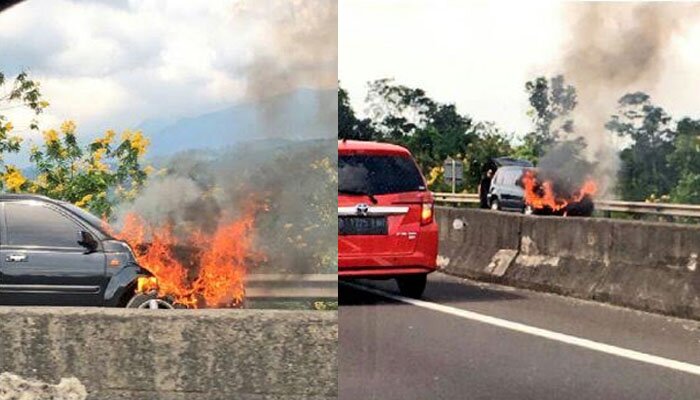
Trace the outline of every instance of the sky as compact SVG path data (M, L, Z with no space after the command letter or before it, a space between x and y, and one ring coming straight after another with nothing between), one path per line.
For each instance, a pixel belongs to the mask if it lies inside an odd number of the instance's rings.
M532 128L527 116L528 102L524 88L525 82L539 75L551 76L562 72L561 65L571 37L564 4L556 2L498 2L447 0L434 1L406 0L339 0L339 58L338 73L341 84L348 91L354 109L362 115L365 110L363 103L368 81L383 78L394 78L399 84L426 89L428 95L441 102L457 104L458 110L478 120L493 121L506 131L521 135ZM699 98L700 86L700 23L696 23L688 29L672 37L665 55L665 63L657 81L651 86L637 88L651 94L652 100L674 115L700 118Z
M65 119L75 119L80 135L96 136L109 127L120 131L153 119L173 120L184 116L196 116L242 102L254 102L299 88L331 89L337 86L337 4L331 0L267 0L249 1L227 0L192 1L148 0L28 0L0 14L0 69L9 78L23 70L28 70L33 78L39 81L44 95L51 105L40 118L40 128L56 127ZM27 130L30 119L27 110L12 109L3 111L12 118L18 133L31 139L38 135Z

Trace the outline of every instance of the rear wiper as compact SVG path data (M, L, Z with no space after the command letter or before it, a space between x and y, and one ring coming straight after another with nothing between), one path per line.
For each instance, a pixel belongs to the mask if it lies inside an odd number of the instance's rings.
M378 201L374 195L368 191L356 190L339 190L338 193L340 194L359 195L363 195L369 197L369 198L373 204L377 204L379 202Z

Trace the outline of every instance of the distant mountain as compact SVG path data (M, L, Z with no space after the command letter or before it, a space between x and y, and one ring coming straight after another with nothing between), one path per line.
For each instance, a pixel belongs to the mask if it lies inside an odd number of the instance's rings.
M147 120L138 127L152 140L148 155L155 157L170 155L184 150L197 149L218 149L242 142L279 138L299 140L303 139L332 138L336 136L337 122L337 92L333 90L322 91L307 89L301 89L294 92L277 96L255 103L245 103L236 105L217 111L193 117L183 118L174 121L160 120Z

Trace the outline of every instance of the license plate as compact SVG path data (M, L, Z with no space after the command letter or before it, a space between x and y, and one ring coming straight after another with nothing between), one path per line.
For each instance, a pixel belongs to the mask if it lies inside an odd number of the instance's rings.
M338 235L388 235L387 219L386 217L338 217Z

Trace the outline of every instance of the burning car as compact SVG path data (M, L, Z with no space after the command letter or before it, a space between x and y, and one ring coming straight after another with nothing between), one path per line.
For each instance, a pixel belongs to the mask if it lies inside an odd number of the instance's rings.
M489 207L493 210L513 211L525 213L531 213L532 208L525 203L525 195L521 180L526 167L521 166L511 165L509 166L503 166L497 169L492 179L489 191L487 197Z
M498 169L492 181L488 197L490 208L494 210L517 211L526 214L570 216L591 216L594 210L593 199L598 189L594 181L588 178L582 180L563 177L555 172L520 166L505 166Z
M523 189L525 204L531 209L533 214L572 216L591 216L594 210L593 198L597 192L597 186L591 178L580 179L566 178L553 172L534 169L525 169L519 182Z
M237 308L243 305L245 294L244 280L246 272L266 261L266 256L253 248L253 234L256 214L267 209L267 203L253 198L246 204L242 204L238 215L234 217L222 215L216 226L207 230L200 227L185 226L183 231L167 221L158 224L150 223L137 213L127 213L120 230L113 232L113 236L129 244L138 263L148 269L154 277L140 277L136 287L137 299L157 298L182 308Z
M139 265L131 248L127 243L112 236L101 219L72 204L36 195L15 195L5 194L0 196L0 231L4 234L0 251L0 304L13 305L97 306L155 308L169 308L168 302L144 291L141 295L137 292L139 281L152 280L152 274Z

